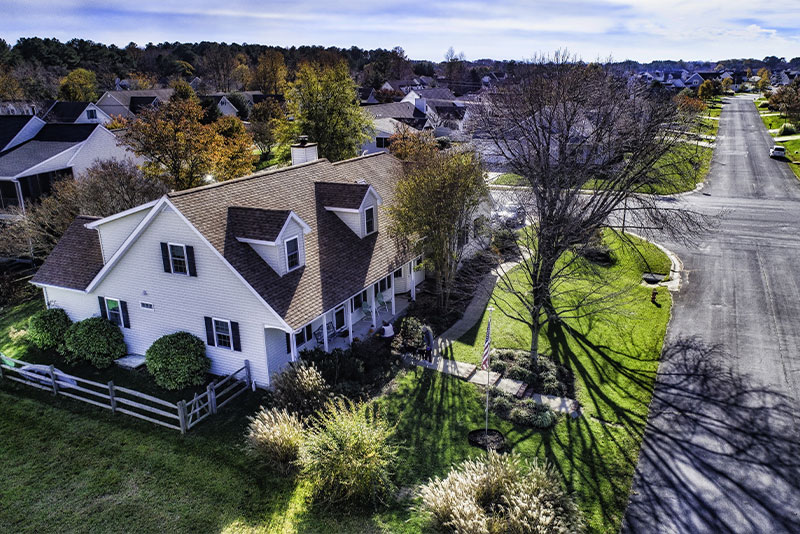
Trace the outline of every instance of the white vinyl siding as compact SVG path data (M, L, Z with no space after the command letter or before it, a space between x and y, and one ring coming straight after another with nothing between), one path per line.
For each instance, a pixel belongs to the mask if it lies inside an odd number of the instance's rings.
M280 322L177 214L167 208L155 218L92 294L49 288L47 292L52 305L63 308L73 321L99 315L97 295L111 295L129 302L139 302L144 297L154 305L154 310L146 310L138 306L129 306L130 323L136 327L123 330L129 353L143 354L155 340L164 335L180 331L186 331L205 341L206 336L204 317L219 317L239 322L242 353L218 347L207 347L207 354L212 361L211 372L218 375L228 374L242 367L244 359L249 359L254 380L261 386L267 386L267 357L264 334L264 327L280 328ZM197 265L202 267L197 277L177 276L164 272L159 243L173 241L193 246Z
M100 240L104 262L108 262L113 255L149 212L148 208L142 210L98 226L97 230L100 234Z

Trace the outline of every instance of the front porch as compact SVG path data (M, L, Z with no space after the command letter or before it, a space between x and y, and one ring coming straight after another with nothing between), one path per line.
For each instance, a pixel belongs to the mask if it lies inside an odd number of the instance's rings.
M402 295L395 295L395 313L391 314L391 304L387 303L386 307L377 306L375 317L376 321L375 329L372 326L372 316L364 314L360 319L354 322L352 326L353 332L353 340L363 340L372 335L382 326L384 321L394 324L397 319L403 316L411 301L409 293ZM349 335L345 329L329 341L328 345L330 351L337 348L344 349L350 346Z

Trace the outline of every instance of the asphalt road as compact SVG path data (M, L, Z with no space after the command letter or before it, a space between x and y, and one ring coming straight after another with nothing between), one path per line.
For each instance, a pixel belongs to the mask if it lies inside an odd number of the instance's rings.
M723 109L716 149L705 189L681 198L693 209L712 214L725 212L718 226L693 247L665 242L682 259L685 268L682 289L674 295L674 308L623 531L631 533L800 533L800 234L800 183L785 163L768 158L772 141L749 98L736 97Z

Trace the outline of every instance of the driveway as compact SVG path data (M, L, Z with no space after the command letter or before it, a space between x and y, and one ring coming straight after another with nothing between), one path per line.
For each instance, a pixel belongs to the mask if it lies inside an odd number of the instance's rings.
M717 144L707 182L702 192L682 197L694 209L709 213L726 212L720 224L694 248L678 243L664 243L681 257L685 268L682 291L674 295L674 316L670 324L629 505L622 531L632 533L800 533L800 246L800 183L785 163L769 159L768 150L773 143L749 97L735 97L722 112Z

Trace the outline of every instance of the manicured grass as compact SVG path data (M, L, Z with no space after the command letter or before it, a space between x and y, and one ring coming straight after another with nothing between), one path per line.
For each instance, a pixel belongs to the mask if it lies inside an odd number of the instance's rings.
M787 119L778 115L774 115L766 116L762 115L761 119L765 126L768 130L779 129L783 124L787 122Z
M184 437L172 431L24 387L0 382L0 477L3 481L3 502L14 505L0 507L0 523L15 532L92 531L268 533L323 532L361 533L380 532L416 534L422 527L406 503L394 504L375 513L348 509L334 515L311 508L306 484L260 471L240 451L246 418L264 399L259 392L231 405ZM589 318L546 330L540 346L576 374L576 392L585 416L575 420L562 417L553 430L537 432L491 417L490 425L503 431L513 448L528 457L549 458L585 512L590 532L617 533L624 513L648 409L671 300L665 289L659 289L660 308L650 304L650 290L637 285L642 272L668 270L668 260L652 245L641 245L642 255L618 247L617 238L609 237L617 262L601 272L609 291L632 287L620 303L620 315ZM466 432L484 426L483 396L475 386L454 378L416 368L401 374L375 402L381 413L396 425L397 437L403 447L396 477L399 487L412 487L449 470L453 463L481 453L467 444ZM495 312L493 319L493 346L526 348L531 340L525 328ZM464 361L478 361L486 325L486 316L454 347L454 355ZM9 325L19 323L41 306L22 304L0 320L3 347L15 348L4 338Z
M28 326L28 319L35 313L44 308L44 301L40 294L38 297L19 304L6 306L0 310L0 352L10 357L17 359L21 359L28 353L29 347L23 343L13 341L10 335L12 331L27 330Z
M523 445L550 459L564 476L568 486L575 491L592 532L617 532L622 518L646 420L672 299L665 287L658 290L659 308L650 302L651 289L639 285L641 274L648 271L665 272L669 270L668 259L654 246L647 244L642 252L647 262L630 249L620 249L618 238L607 238L615 253L617 263L603 272L609 293L629 289L619 300L618 316L593 316L577 321L568 321L565 326L550 325L540 336L540 351L552 355L556 360L572 369L576 378L576 392L585 416L578 420L559 423L550 433L533 435ZM530 332L527 326L502 314L503 304L496 301L492 322L493 346L499 348L530 348ZM481 357L481 345L489 317L485 312L481 321L452 346L452 358L477 364Z
M512 173L504 173L499 176L493 183L497 185L516 186L524 186L529 184L522 176Z
M789 165L790 168L796 176L800 179L800 164L796 164L800 161L800 139L796 139L790 141L778 142L778 144L786 147L787 158L794 162Z

